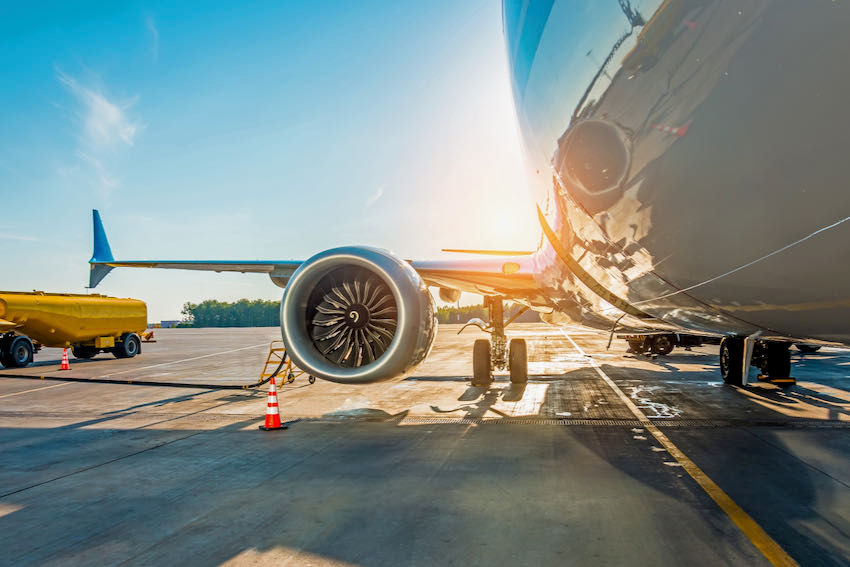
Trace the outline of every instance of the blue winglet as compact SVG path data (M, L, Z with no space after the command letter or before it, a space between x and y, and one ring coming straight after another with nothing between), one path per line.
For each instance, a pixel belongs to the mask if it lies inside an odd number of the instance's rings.
M95 288L113 268L106 263L114 260L101 218L98 210L93 210L93 255L89 262L91 270L90 275L89 288Z

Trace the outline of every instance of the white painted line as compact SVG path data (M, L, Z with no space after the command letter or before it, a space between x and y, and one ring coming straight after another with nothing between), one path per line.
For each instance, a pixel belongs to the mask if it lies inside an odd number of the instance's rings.
M227 354L264 346L268 346L269 342L263 342L263 343L226 351L222 351L210 354L190 358L141 367L96 376L93 378L104 378L132 372L176 364Z
M64 383L51 385L17 392L3 395L0 395L0 399L24 394L41 390L43 390L57 387L66 386L73 382L66 382Z
M739 528L752 543L774 565L793 566L798 565L771 537L706 474L675 445L669 439L632 401L599 366L596 360L584 351L565 330L561 329L562 333L579 353L586 357L587 362L626 405L641 423L667 451L669 455L676 459L677 464L665 462L668 466L680 465L716 503Z

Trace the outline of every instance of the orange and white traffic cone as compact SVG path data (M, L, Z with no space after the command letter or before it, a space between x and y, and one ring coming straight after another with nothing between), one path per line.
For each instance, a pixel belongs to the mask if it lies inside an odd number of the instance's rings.
M70 370L69 360L68 355L67 348L63 348L63 354L61 362L60 370Z
M267 408L264 425L259 426L260 429L265 431L287 429L281 422L279 410L274 376L272 376L269 383L269 388Z

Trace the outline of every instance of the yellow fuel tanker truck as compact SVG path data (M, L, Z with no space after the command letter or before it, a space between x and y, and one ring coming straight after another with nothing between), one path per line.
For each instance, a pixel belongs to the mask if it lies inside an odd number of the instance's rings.
M10 292L0 291L0 364L6 367L25 367L32 362L34 354L44 347L70 347L76 358L91 358L101 352L109 352L118 358L130 358L140 353L141 345L139 334L145 330L147 323L147 309L144 301L95 295Z

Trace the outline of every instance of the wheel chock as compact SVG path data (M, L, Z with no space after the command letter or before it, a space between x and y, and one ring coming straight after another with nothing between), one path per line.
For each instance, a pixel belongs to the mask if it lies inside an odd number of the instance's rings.
M760 374L757 379L762 382L767 382L776 385L780 387L788 387L796 385L796 380L794 377L780 378L770 378L769 376Z

